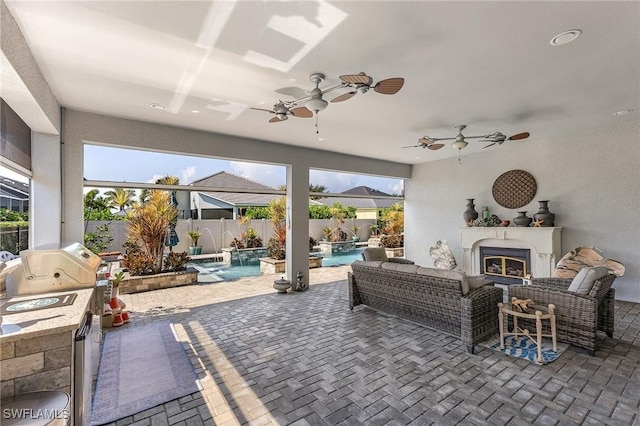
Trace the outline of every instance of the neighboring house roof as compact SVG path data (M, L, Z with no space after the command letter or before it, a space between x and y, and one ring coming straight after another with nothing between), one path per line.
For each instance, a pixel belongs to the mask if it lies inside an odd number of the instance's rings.
M330 206L337 202L338 202L345 206L353 206L359 209L374 209L387 208L399 202L401 200L366 198L332 197L316 200L321 203ZM366 186L358 186L342 192L341 194L350 195L348 194L363 196L390 196L392 195Z
M274 188L246 178L224 171L217 173L193 182L189 185L210 186L220 188L236 188L262 190L267 189L274 190ZM211 192L200 192L202 195L216 199L231 206L267 206L269 202L280 197L280 195L260 194L256 194L240 192L219 192L213 191Z
M29 200L29 185L25 183L15 181L11 179L4 177L0 177L0 196L17 199L24 200Z

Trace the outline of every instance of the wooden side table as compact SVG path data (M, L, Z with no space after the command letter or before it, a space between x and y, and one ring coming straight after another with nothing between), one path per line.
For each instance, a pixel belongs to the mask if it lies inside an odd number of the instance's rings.
M542 352L542 337L551 337L553 350L557 352L556 328L555 305L551 304L546 307L537 305L526 312L520 312L510 308L505 307L503 303L498 303L499 311L500 348L504 350L504 336L513 336L517 338L520 334L535 342L537 346L538 356L537 362L543 363ZM536 334L530 333L528 329L520 329L518 326L518 318L536 319ZM514 328L512 332L506 331L505 314L513 317ZM542 334L542 320L549 320L550 324L551 334ZM513 296L512 301L517 298Z

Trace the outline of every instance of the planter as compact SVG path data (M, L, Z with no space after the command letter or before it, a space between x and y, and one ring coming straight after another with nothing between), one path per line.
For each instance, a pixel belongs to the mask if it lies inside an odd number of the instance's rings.
M385 252L388 258L397 257L403 257L404 255L404 249L405 248L402 247L398 248L385 248Z
M328 242L323 241L319 243L320 252L325 253L329 253L333 254L338 253L347 253L356 249L354 240L350 241Z
M202 247L200 246L191 246L188 248L189 254L190 255L200 255L202 251Z
M223 263L230 264L236 265L241 264L257 264L260 258L267 257L267 247L261 247L259 248L240 249L232 248L222 248L221 250L223 257Z
M162 273L158 274L139 276L129 276L119 283L119 294L134 293L193 284L198 282L198 270L194 268L188 268L184 271Z
M269 274L284 273L285 271L285 264L286 260L277 260L269 257L265 257L260 259L260 271L261 275ZM315 268L322 267L322 257L314 256L309 256L309 269Z

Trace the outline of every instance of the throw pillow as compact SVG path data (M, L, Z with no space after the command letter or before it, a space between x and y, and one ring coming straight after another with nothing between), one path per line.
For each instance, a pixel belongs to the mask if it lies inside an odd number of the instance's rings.
M595 281L605 276L609 273L608 269L599 265L598 267L586 267L580 270L574 278L569 286L568 291L584 295L589 294Z
M418 274L449 279L454 280L460 281L462 295L466 295L470 290L466 275L463 272L455 270L443 270L431 268L419 267L417 271Z
M467 276L467 280L469 285L469 289L472 290L487 285L493 286L494 283L486 278L485 275L478 275L476 276Z
M390 262L384 262L380 265L382 269L394 270L397 271L411 273L416 273L418 266L414 264L409 264Z

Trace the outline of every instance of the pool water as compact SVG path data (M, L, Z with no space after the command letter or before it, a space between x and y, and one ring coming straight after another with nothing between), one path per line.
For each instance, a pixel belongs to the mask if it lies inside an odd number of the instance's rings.
M205 260L193 260L187 265L194 268L199 271L198 278L198 283L212 283L226 281L234 281L245 277L260 276L260 268L259 263L246 264L240 265L230 265L220 262ZM351 264L354 260L361 260L363 249L357 249L348 253L341 253L332 255L327 253L312 253L315 255L323 257L323 267L331 267Z

